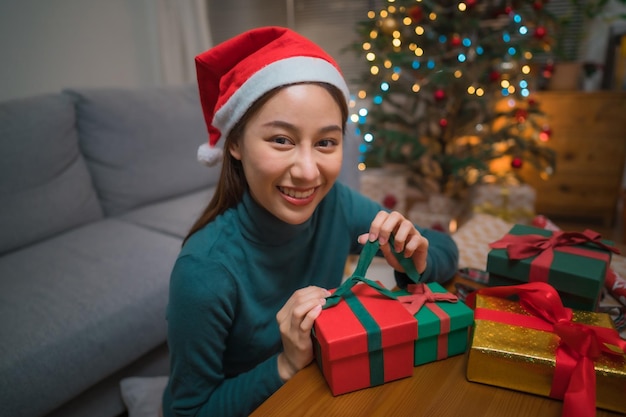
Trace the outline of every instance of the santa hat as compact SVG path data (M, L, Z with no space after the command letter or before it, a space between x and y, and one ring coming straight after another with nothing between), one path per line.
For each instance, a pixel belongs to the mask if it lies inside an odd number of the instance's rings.
M306 38L289 29L280 27L263 27L243 33L197 56L195 60L199 90L202 108L209 135L209 141L198 148L198 160L210 166L219 163L223 151L215 146L221 138L227 135L255 101L274 88L300 82L324 82L336 86L342 91L347 103L349 99L349 91L338 65L324 50Z

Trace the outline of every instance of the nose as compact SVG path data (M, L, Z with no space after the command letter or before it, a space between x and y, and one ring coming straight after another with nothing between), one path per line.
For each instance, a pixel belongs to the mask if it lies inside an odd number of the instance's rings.
M294 158L290 172L293 178L296 179L309 182L318 179L319 173L318 162L312 149L301 149L300 151L294 154Z

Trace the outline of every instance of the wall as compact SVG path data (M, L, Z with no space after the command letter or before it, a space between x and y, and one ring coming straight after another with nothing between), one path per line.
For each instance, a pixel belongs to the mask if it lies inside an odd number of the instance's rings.
M265 0L261 1L239 0L208 0L209 17L213 42L217 44L247 30L261 26L288 26L288 19L287 0Z
M356 22L365 18L373 0L263 0L263 2L246 0L208 0L210 24L213 40L216 44L251 28L269 25L289 26L320 45L338 62L343 71L352 90L356 90L356 86L352 82L367 66L362 58L350 51L345 51L346 47L359 38L354 29ZM377 1L382 4L382 0Z
M154 2L150 0L58 0L50 1L28 0L1 0L0 5L0 54L2 61L0 68L0 100L48 92L56 92L65 87L102 87L106 86L125 87L155 86L160 84L158 48Z

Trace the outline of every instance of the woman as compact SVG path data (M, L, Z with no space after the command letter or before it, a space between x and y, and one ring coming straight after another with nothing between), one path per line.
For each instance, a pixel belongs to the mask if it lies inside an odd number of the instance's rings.
M454 242L446 235L430 230L418 229L399 213L383 211L381 206L336 181L341 168L343 136L347 117L348 89L336 63L316 45L286 28L268 27L246 32L196 57L200 95L209 134L209 144L201 146L198 158L210 164L222 159L221 177L214 197L188 235L172 272L168 313L168 341L171 353L171 377L163 399L163 416L245 416L314 358L310 331L329 294L328 289L339 286L348 254L357 254L367 239L381 243L381 252L402 279L402 269L387 243L393 234L395 250L412 259L418 272L432 280L447 280L456 272L458 252ZM216 143L225 137L221 159Z

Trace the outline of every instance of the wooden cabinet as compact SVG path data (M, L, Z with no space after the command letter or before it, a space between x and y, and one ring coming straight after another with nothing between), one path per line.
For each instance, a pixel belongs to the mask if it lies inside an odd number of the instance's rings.
M530 169L522 171L522 177L537 190L536 207L537 213L558 218L592 218L601 220L606 227L613 223L617 205L620 196L624 164L626 157L626 92L602 92L557 91L537 93L536 98L547 116L553 133L549 145L558 153L555 174L547 180L540 179L538 174Z

